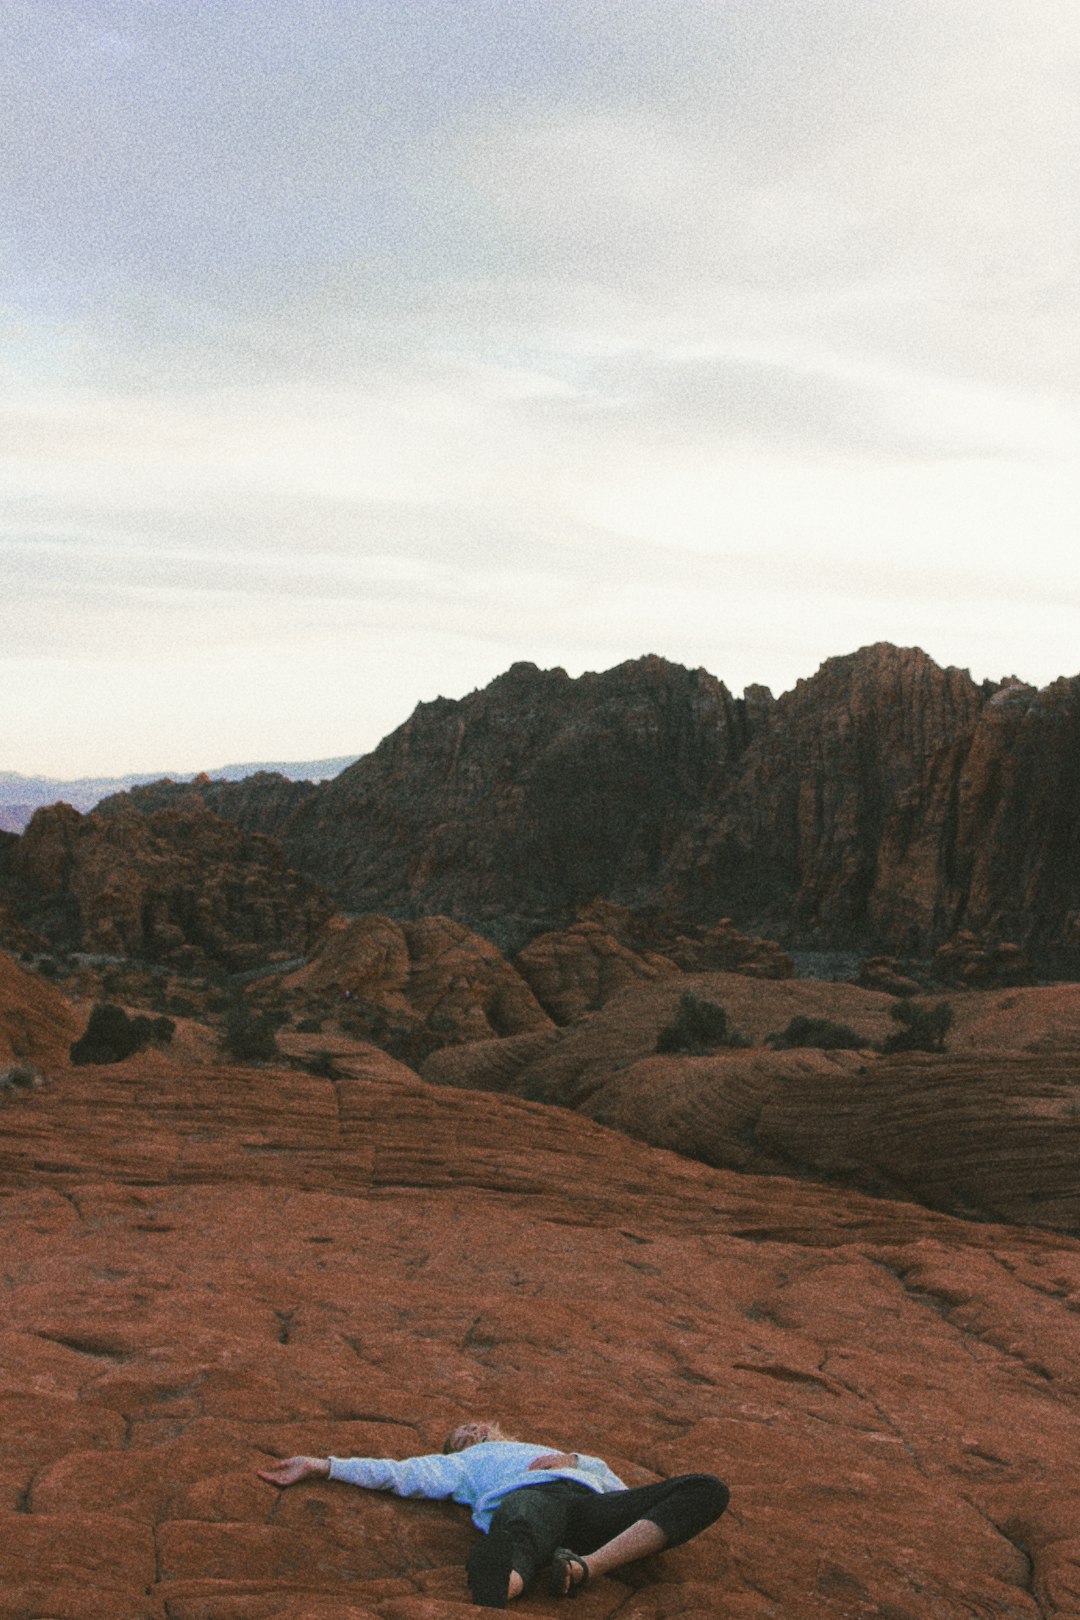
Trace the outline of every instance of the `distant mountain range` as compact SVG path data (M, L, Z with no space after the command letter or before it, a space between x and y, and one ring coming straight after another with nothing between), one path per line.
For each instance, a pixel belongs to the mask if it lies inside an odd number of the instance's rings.
M322 781L335 776L356 760L357 754L303 762L265 762L227 765L206 772L133 774L119 777L89 777L66 779L24 775L16 772L0 771L0 830L21 833L36 809L63 801L84 814L108 796L165 779L178 783L188 783L203 773L216 780L236 782L261 772L274 773L290 780Z

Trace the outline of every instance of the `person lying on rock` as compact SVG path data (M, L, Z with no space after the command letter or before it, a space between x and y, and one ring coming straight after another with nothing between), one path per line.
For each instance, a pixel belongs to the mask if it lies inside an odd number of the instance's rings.
M470 1421L458 1425L448 1436L443 1452L404 1460L294 1456L259 1472L259 1477L282 1488L311 1477L323 1477L406 1497L449 1498L470 1508L475 1525L487 1535L469 1554L466 1577L476 1605L500 1609L522 1594L545 1566L553 1595L574 1596L590 1578L694 1537L720 1517L729 1501L728 1486L710 1474L689 1474L629 1489L601 1459L581 1453L566 1453L509 1438L494 1422Z

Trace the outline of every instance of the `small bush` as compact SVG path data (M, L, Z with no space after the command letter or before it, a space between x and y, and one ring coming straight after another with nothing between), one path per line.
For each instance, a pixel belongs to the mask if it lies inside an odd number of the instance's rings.
M122 1008L111 1003L103 1002L94 1005L85 1033L70 1046L70 1058L73 1064L103 1064L122 1061L149 1044L152 1039L154 1026L161 1021L138 1015L132 1020Z
M902 1027L885 1039L880 1050L886 1054L909 1051L945 1052L945 1037L954 1022L953 1009L948 1002L942 1001L930 1006L920 1005L905 999L897 1002L890 1010L890 1014Z
M674 1020L659 1032L656 1047L657 1053L702 1055L719 1047L742 1048L751 1045L749 1040L729 1025L726 1010L720 1005L705 999L688 990L682 995Z
M765 1043L776 1050L795 1048L838 1049L862 1049L871 1044L849 1026L826 1019L801 1015L792 1019L784 1031L769 1035Z
M322 1020L316 1017L304 1017L298 1021L296 1028L298 1033L317 1033L321 1032L323 1027Z
M31 1089L40 1082L36 1071L27 1065L15 1064L0 1073L0 1089Z
M335 1063L333 1055L327 1049L319 1049L305 1066L308 1072L316 1076L332 1080L340 1078L340 1072Z
M226 1016L223 1040L226 1049L231 1057L241 1062L260 1062L272 1060L279 1055L274 1026L265 1016L254 1016L245 1003L239 1002L232 1006Z
M169 1017L163 1015L150 1020L150 1040L154 1045L163 1046L170 1044L175 1033L175 1022Z

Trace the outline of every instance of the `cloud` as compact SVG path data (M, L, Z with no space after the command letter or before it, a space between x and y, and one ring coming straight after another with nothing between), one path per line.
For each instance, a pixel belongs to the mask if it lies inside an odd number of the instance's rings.
M1066 623L1080 580L1074 545L1080 298L1075 282L1080 20L1064 1L955 0L947 7L820 0L717 6L710 0L484 0L459 8L431 0L171 7L147 0L9 2L11 91L0 108L0 134L18 161L6 181L0 562L6 671L33 733L66 749L97 725L152 744L162 723L197 746L200 724L233 728L194 759L348 752L422 697L467 690L519 656L579 669L653 650L710 667L731 684L789 684L830 654L878 638L924 643L941 660L1048 679L1076 660ZM316 708L326 729L301 745L302 724ZM159 673L166 708L145 699Z

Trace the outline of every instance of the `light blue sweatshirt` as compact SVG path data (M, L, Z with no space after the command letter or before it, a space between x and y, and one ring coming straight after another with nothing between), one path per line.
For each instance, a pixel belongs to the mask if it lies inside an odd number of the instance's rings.
M505 1495L519 1488L560 1479L577 1481L602 1494L628 1488L601 1459L579 1453L577 1466L546 1470L529 1470L529 1462L550 1452L553 1448L515 1441L484 1441L452 1454L431 1454L399 1461L372 1458L330 1459L330 1478L366 1488L386 1490L403 1497L448 1498L471 1508L474 1523L486 1533L495 1510Z

